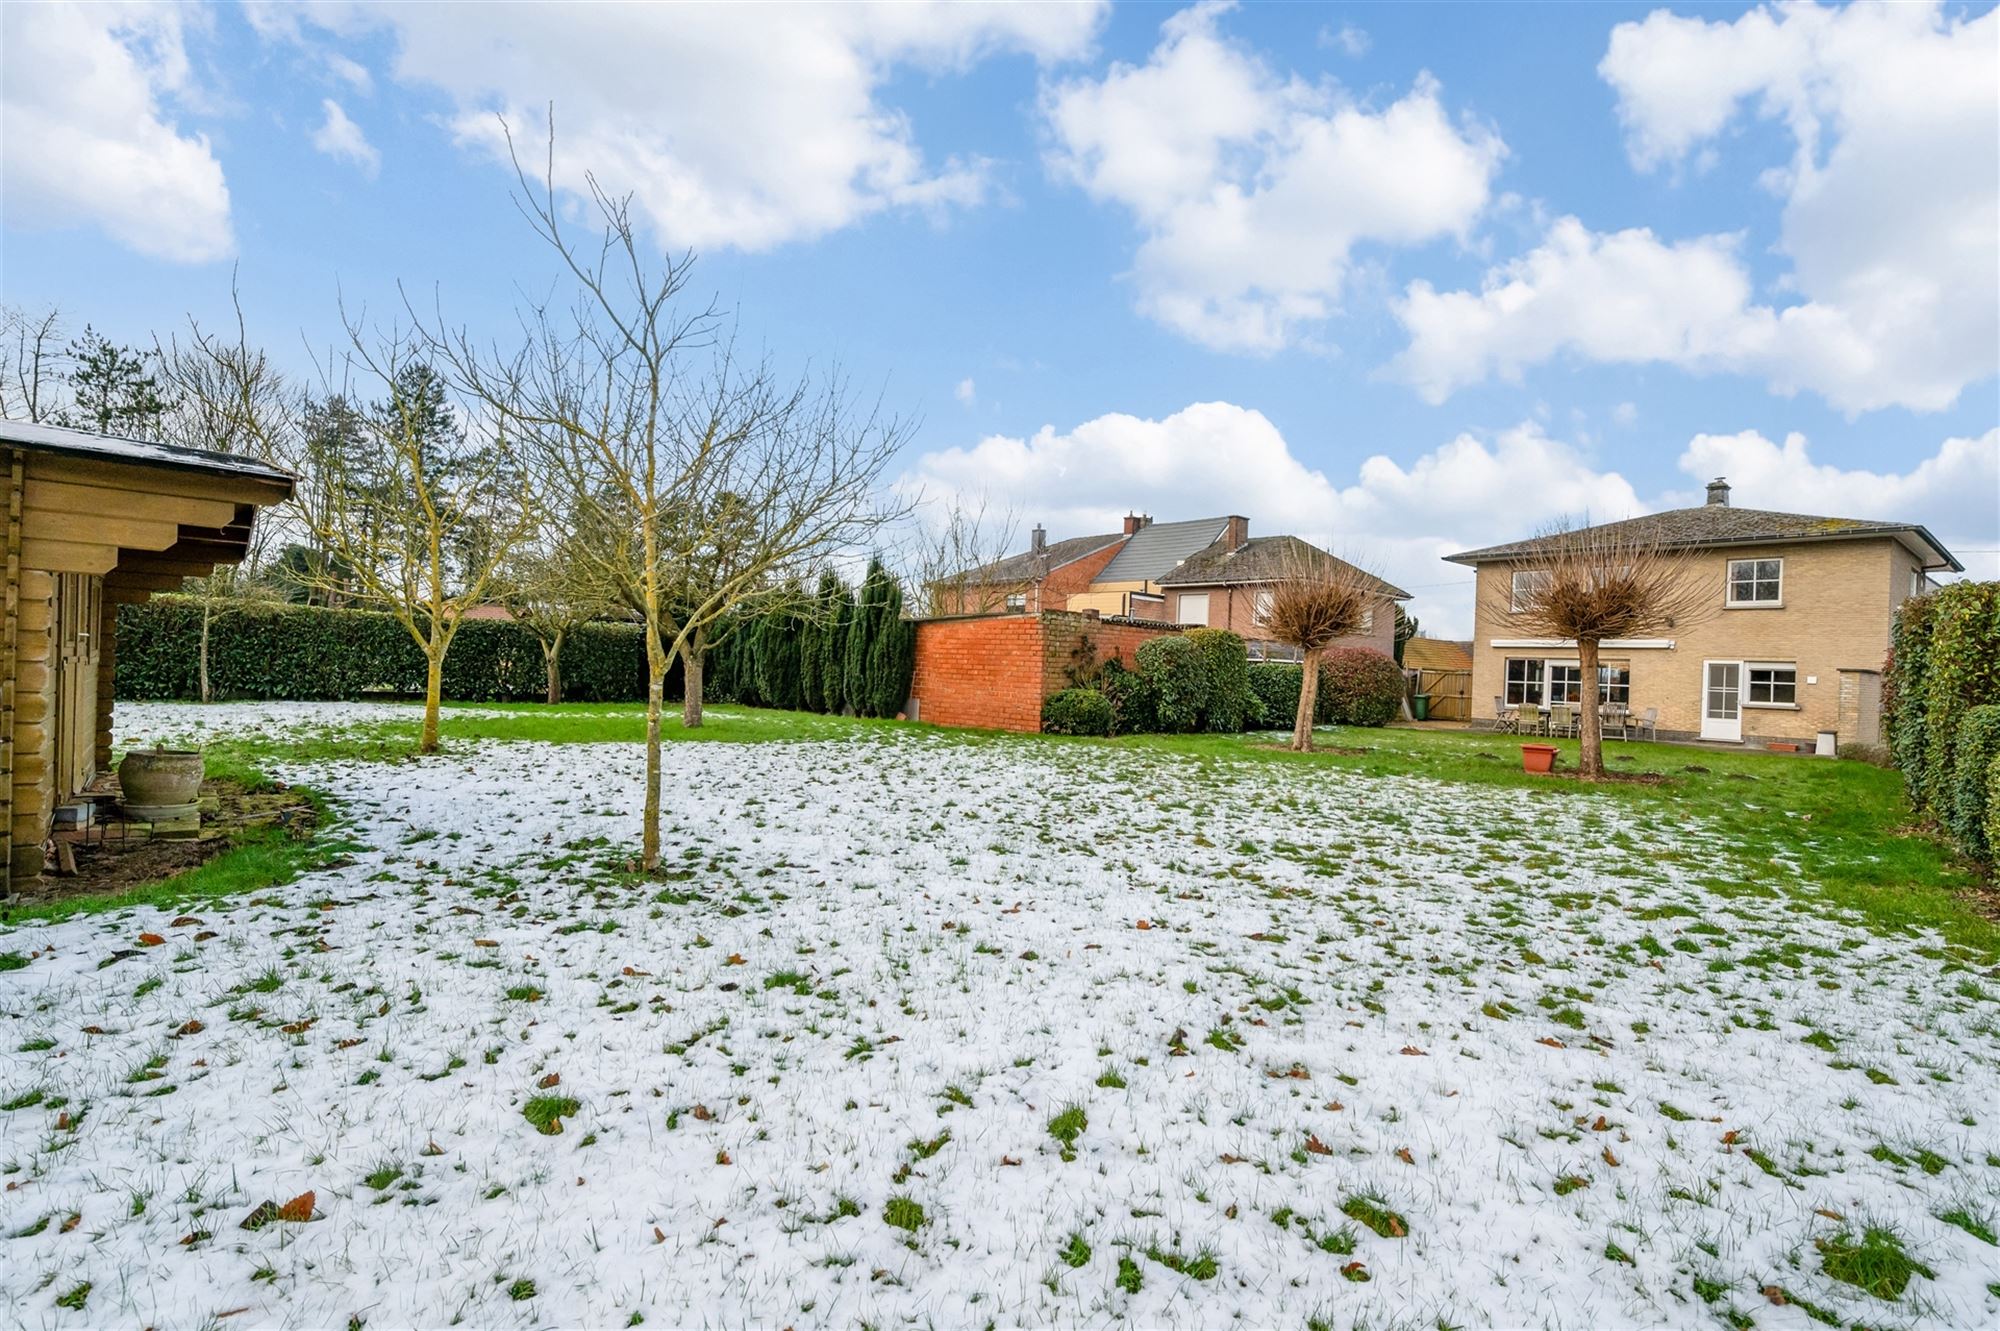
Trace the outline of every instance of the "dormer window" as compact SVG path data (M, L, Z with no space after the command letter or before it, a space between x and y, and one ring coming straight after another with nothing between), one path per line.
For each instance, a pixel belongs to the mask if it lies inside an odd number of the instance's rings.
M1782 604L1782 577L1783 561L1779 559L1746 559L1728 561L1727 602L1728 606L1778 606Z

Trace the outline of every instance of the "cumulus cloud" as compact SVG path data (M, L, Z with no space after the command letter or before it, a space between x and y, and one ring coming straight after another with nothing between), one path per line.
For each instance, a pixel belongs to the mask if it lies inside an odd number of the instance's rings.
M195 96L183 31L191 13L176 5L110 4L88 5L0 5L0 186L12 224L49 226L94 225L131 250L172 261L199 262L226 257L234 248L229 195L223 170L205 135L183 131L173 119L172 103Z
M1615 90L1632 162L1643 171L1675 166L1716 146L1746 113L1782 124L1795 146L1790 159L1767 170L1763 182L1783 199L1780 250L1792 263L1773 296L1760 303L1733 235L1669 243L1644 230L1596 234L1571 217L1557 222L1536 251L1489 271L1480 291L1439 292L1418 281L1396 308L1412 339L1395 368L1430 398L1563 355L1599 362L1656 361L1694 370L1760 375L1782 394L1811 390L1850 414L1897 404L1917 410L1943 410L2000 363L2000 160L1992 137L2000 116L2000 81L1992 76L2000 13L1949 19L1936 5L1859 5L1831 11L1805 3L1714 22L1660 11L1615 29L1599 71Z
M976 400L976 385L974 379L969 376L960 380L954 387L954 396L962 405L972 405Z
M1401 99L1378 109L1357 103L1335 87L1283 76L1218 29L1225 6L1203 3L1165 22L1161 40L1144 65L1116 64L1101 77L1054 82L1043 95L1051 171L1098 199L1125 207L1145 234L1132 271L1140 312L1194 341L1225 351L1272 352L1299 339L1302 328L1335 312L1357 244L1410 246L1465 233L1488 204L1491 180L1505 152L1499 138L1480 126L1453 122L1436 82L1426 75Z
M323 99L324 122L311 136L311 143L317 151L355 166L371 179L378 173L380 162L379 152L367 139L361 128L350 119L336 100Z
M453 106L446 122L459 143L505 162L502 116L535 152L551 102L557 118L557 184L580 193L591 175L614 193L632 192L639 213L669 244L759 250L832 231L889 208L942 209L975 203L988 192L988 164L972 156L927 162L908 116L881 99L882 86L901 68L947 75L998 53L1023 53L1043 62L1070 58L1088 49L1102 15L1095 5L823 5L747 15L728 6L482 6L474 23L456 6L324 3L308 11L318 29L347 40L385 29L394 37L393 77L442 91Z
M1366 564L1413 593L1412 610L1434 631L1453 633L1469 628L1472 602L1468 572L1440 561L1447 554L1527 536L1559 517L1602 522L1701 501L1699 490L1642 496L1620 472L1601 468L1587 451L1531 421L1492 433L1465 432L1413 457L1369 456L1349 475L1333 476L1298 459L1274 423L1258 411L1223 402L1206 402L1157 419L1110 413L1061 431L1049 424L1027 438L999 435L921 455L899 481L899 488L937 498L984 498L1048 529L1052 538L1115 531L1126 511L1150 512L1162 520L1235 512L1251 517L1253 534L1294 533ZM1926 522L1946 544L1994 547L2000 429L1977 439L1952 439L1902 472L1877 473L1817 463L1798 435L1777 446L1753 433L1695 436L1680 457L1680 471L1694 478L1728 474L1739 504L1845 516L1906 518ZM1539 478L1532 491L1522 491L1518 477Z

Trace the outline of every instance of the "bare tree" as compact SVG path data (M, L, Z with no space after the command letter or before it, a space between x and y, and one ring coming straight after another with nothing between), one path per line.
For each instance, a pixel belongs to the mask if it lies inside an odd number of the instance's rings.
M311 430L299 441L298 468L311 476L296 492L301 514L325 558L299 571L308 582L338 582L328 590L389 612L406 630L426 660L425 706L418 752L433 753L438 747L443 662L467 611L485 601L498 569L532 525L531 507L511 479L512 447L504 419L493 422L490 435L474 443L453 404L443 377L421 356L421 343L407 334L368 335L359 322L350 322L345 372L371 378L384 395L367 411L346 413L350 426L333 439ZM348 398L344 381L330 396Z
M1699 622L1711 612L1715 594L1697 577L1692 551L1636 536L1628 523L1581 527L1559 526L1541 535L1530 552L1513 563L1510 577L1495 583L1488 594L1487 614L1510 623L1525 635L1575 641L1582 683L1580 775L1589 780L1603 776L1599 673L1601 645L1609 640L1650 636Z
M1030 586L1048 573L1046 568L1029 568L1020 579L1004 580L992 577L988 571L1011 555L1017 526L1011 511L993 511L986 496L971 503L958 496L939 502L920 502L914 515L916 527L907 544L906 583L918 590L920 615L979 614L1002 610L1008 596L1024 585Z
M643 620L648 667L647 752L641 862L648 871L658 866L662 764L660 728L665 678L674 659L682 660L688 693L684 723L701 724L701 659L707 632L744 599L792 577L799 579L894 515L877 504L881 474L909 434L907 426L858 401L837 374L783 383L767 361L744 362L721 332L715 307L683 305L692 257L649 259L631 218L629 201L588 185L599 233L588 241L572 238L554 186L552 129L548 161L539 180L529 177L516 155L517 205L533 230L553 249L577 286L575 303L561 315L542 305L525 310L526 347L514 355L490 355L439 323L431 342L468 388L535 447L541 484L558 486L589 509L587 552L592 579L615 591Z
M1316 709L1320 656L1334 642L1359 631L1373 608L1385 599L1382 584L1364 569L1330 555L1302 541L1293 540L1281 560L1279 575L1270 587L1270 602L1264 613L1264 630L1272 639L1299 649L1302 653L1300 694L1290 746L1294 751L1309 752L1313 749L1313 720Z
M37 423L52 419L61 411L67 361L60 310L54 307L34 313L10 306L0 310L0 337L5 339L5 364L0 366L0 417Z
M543 532L523 542L513 551L498 580L498 597L514 618L535 636L544 656L547 704L561 703L563 694L561 655L566 642L577 629L611 611L616 603L602 579L592 576L590 561L582 545L578 516L572 507L557 518L544 508Z

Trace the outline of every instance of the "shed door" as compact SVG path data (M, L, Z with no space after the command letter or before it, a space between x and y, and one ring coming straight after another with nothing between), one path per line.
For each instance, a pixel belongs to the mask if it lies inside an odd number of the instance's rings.
M83 574L58 574L55 604L55 795L59 803L84 789L93 780L97 721L97 683L100 654L97 634L102 606L102 578Z

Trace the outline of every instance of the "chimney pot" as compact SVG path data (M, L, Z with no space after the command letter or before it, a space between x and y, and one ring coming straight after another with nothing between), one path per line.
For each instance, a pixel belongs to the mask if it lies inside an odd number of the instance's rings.
M1729 506L1730 487L1724 477L1718 476L1708 483L1706 489L1706 505L1712 505Z
M1129 510L1123 521L1123 534L1129 537L1146 525L1149 520Z

